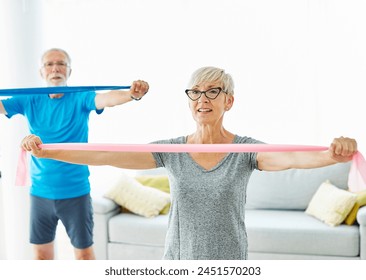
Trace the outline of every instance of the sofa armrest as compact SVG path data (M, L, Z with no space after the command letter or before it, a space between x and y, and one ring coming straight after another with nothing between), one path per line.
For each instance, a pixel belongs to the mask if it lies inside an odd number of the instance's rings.
M357 221L360 225L365 226L366 226L366 206L359 208L357 215Z
M111 200L103 197L93 197L93 202L94 224L94 232L93 230L94 238L94 249L97 260L107 260L108 258L109 229L109 219L114 216L120 213L120 207L115 203Z
M109 212L113 211L119 207L115 202L107 198L103 197L95 197L97 198L93 198L93 209L94 213L101 214L106 214Z
M359 208L357 215L357 222L359 223L360 237L360 258L364 260L366 259L366 206Z

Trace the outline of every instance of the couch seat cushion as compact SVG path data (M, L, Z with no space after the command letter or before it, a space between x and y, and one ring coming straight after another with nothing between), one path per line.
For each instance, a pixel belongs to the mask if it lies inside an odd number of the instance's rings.
M283 253L337 256L341 256L354 257L359 255L359 230L358 226L352 226L342 225L335 227L331 227L312 217L306 214L302 211L261 210L260 210L246 210L246 224L248 236L249 247L249 251L258 252Z
M113 217L109 220L109 238L110 242L131 244L135 244L155 246L164 246L168 222L168 215L160 215L152 218L148 218L140 216L135 214L129 213L122 213L124 214L117 215Z

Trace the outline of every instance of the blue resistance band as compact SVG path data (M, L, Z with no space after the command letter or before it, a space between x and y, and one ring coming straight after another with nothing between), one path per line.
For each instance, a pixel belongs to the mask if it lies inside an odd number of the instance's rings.
M130 86L59 86L57 87L47 87L25 88L4 89L0 89L0 96L8 96L29 95L49 94L62 93L71 93L91 91L109 90L130 89Z

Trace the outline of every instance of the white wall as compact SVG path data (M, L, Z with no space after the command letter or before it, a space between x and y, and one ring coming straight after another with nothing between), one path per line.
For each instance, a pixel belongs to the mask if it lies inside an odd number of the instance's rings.
M178 0L143 0L107 1L87 0L71 1L49 0L44 2L45 10L45 42L47 47L58 46L66 48L73 57L73 74L69 84L119 84L128 85L132 80L141 78L150 82L151 90L143 101L108 110L100 118L92 116L91 129L91 141L144 142L156 139L186 134L194 129L187 107L184 91L190 75L196 68L207 65L223 67L232 74L236 83L236 103L234 109L227 115L226 126L234 132L252 136L269 142L315 144L327 145L334 136L347 135L357 137L364 148L365 136L359 131L362 105L358 101L365 90L366 62L365 16L366 4L360 1L308 1Z
M0 69L0 88L25 87L29 87L36 86L39 80L37 71L39 58L35 55L41 47L42 41L42 37L40 32L41 26L40 22L42 11L41 2L37 0L31 2L26 0L1 0L0 15L1 22L0 27L1 35L0 60L2 63ZM5 116L1 116L0 129L0 166L3 174L0 198L0 214L3 218L3 222L0 226L0 233L3 243L0 242L2 258L11 259L32 259L32 251L29 242L29 187L24 187L14 186L15 180L15 168L17 164L19 150L19 144L22 138L29 133L27 129L24 119L18 116L10 120L5 120Z
M65 48L73 58L73 71L69 85L127 85L136 79L146 79L150 84L151 90L143 100L107 110L100 116L91 115L90 128L90 142L142 143L191 133L195 128L190 115L184 90L192 72L199 67L209 65L225 68L233 76L236 83L235 104L233 109L226 115L225 127L238 134L251 136L270 143L328 145L334 137L342 135L358 138L361 152L366 150L366 137L363 131L363 105L360 99L366 91L365 79L366 75L366 1L316 0L300 1L286 0L153 0L41 0L43 10L43 49L31 54L38 57L45 48L56 47ZM92 167L92 180L99 184L110 174L116 174L117 169ZM41 31L31 29L29 33ZM26 44L22 51L27 52Z
M127 85L135 79L146 79L152 88L143 101L107 110L100 116L91 115L90 142L144 143L157 139L173 137L194 131L194 125L190 116L184 91L190 75L198 67L212 65L224 68L232 74L236 83L236 105L227 115L225 124L228 129L242 135L248 135L270 143L282 143L328 145L334 137L345 135L357 138L361 151L366 149L366 138L362 130L362 103L358 101L366 89L364 78L366 74L366 16L366 3L361 1L302 1L282 0L278 1L208 0L146 0L104 1L94 0L64 1L50 0L45 2L45 42L47 47L59 46L68 50L73 58L73 74L70 81L72 85L107 84L118 84ZM103 173L112 170L97 168L92 174Z

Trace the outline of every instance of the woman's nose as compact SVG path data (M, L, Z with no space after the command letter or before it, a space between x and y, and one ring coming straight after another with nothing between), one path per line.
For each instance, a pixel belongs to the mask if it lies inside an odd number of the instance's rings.
M205 94L206 93L202 93L198 100L199 103L208 103L209 101Z

